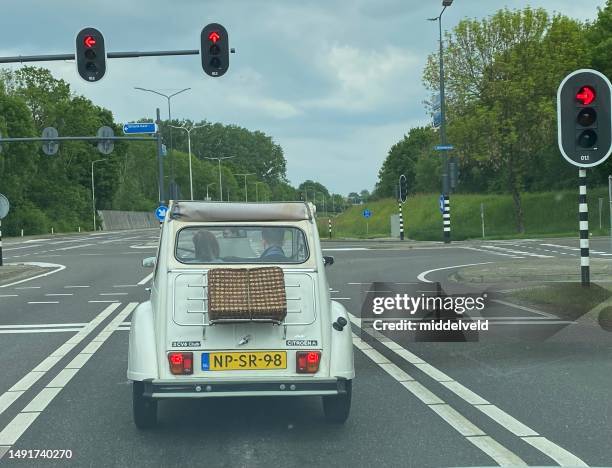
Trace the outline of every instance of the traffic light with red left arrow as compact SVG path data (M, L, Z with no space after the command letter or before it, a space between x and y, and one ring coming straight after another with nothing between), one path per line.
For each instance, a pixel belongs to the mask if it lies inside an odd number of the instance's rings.
M96 82L102 79L106 72L106 55L104 38L100 31L94 28L85 28L78 33L76 39L76 53L75 55L78 73L86 82Z

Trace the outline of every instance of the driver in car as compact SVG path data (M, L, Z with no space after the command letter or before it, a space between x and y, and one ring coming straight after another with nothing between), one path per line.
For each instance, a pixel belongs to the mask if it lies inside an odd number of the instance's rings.
M260 260L265 262L286 261L287 259L282 247L285 231L281 228L264 228L262 231L263 246L264 250L260 256Z

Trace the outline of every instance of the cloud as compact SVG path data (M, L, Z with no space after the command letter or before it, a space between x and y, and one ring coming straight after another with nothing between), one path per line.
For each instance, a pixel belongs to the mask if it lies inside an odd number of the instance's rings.
M332 82L331 92L325 97L308 101L303 104L307 107L316 107L337 109L345 111L362 111L381 110L391 103L397 103L397 92L405 76L416 70L419 59L409 52L389 45L380 48L383 50L362 49L347 45L333 45L318 64L320 71L325 74Z

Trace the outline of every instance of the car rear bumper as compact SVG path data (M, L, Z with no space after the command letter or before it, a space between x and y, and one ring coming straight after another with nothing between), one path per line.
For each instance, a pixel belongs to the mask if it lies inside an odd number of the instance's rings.
M220 380L184 381L180 382L174 381L144 381L144 396L156 398L191 398L257 396L309 396L334 395L346 393L346 379L338 378L302 380L291 379L275 381L236 381Z

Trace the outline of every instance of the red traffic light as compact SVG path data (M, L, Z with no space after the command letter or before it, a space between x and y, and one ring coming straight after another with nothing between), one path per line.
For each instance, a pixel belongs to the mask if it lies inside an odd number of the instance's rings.
M594 88L590 86L581 86L579 90L576 94L576 100L583 105L589 105L595 101L596 95Z
M90 36L92 35L88 35L83 39L83 43L87 48L91 48L95 46L97 42L95 38L96 37Z
M220 35L217 31L213 31L208 35L208 39L215 44L220 39Z

